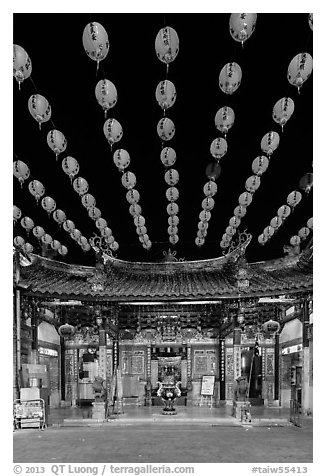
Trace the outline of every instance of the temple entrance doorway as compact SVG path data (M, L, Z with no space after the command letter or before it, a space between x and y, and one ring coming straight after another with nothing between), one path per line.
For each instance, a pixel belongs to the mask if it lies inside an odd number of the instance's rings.
M247 380L249 383L249 399L252 405L263 405L264 401L262 397L262 357L259 355L257 353L254 346L242 348L241 355L241 371L242 375L246 376Z
M169 346L152 346L151 365L152 400L152 405L157 406L162 406L162 401L157 395L157 391L159 387L159 382L163 382L168 379L176 384L177 382L181 382L181 395L175 402L176 405L187 405L187 359L186 348L182 347L178 344L174 344Z

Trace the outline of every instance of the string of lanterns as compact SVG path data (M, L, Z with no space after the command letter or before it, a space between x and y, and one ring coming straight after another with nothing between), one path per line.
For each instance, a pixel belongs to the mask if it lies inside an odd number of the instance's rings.
M296 246L300 245L300 243L306 240L310 234L313 225L312 224L312 218L309 218L307 222L306 226L304 226L299 229L297 234L292 236L290 239L290 243L292 246Z
M47 247L50 246L55 251L64 256L68 253L67 247L63 245L57 240L52 238L52 236L45 232L45 231L41 226L35 225L33 219L27 216L22 217L22 212L18 207L14 205L13 208L13 214L14 224L16 224L17 220L20 219L20 223L22 227L26 232L28 237L31 231L33 235ZM20 236L16 236L13 243L23 249L27 253L33 253L33 246L29 243L23 242Z
M159 31L155 40L155 46L156 54L159 60L166 64L166 79L158 83L155 93L156 101L163 111L163 118L160 119L157 126L157 132L162 144L162 149L160 155L160 159L165 169L164 179L168 187L166 191L166 197L169 202L167 206L168 222L168 228L169 242L174 246L179 240L178 232L179 216L178 218L179 207L177 203L179 196L179 191L176 186L179 181L179 172L173 167L176 161L177 157L175 150L171 147L164 147L164 144L173 138L175 134L175 126L172 120L166 117L166 111L174 105L177 96L175 86L168 78L169 64L174 61L179 51L179 39L177 33L172 27L166 26Z

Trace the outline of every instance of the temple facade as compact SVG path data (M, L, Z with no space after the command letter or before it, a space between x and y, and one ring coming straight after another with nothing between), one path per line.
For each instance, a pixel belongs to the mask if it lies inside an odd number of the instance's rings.
M163 262L151 263L123 261L108 255L98 257L96 266L92 267L65 264L49 258L31 255L27 262L22 263L17 252L14 281L15 303L14 336L14 397L18 398L20 388L26 384L26 371L35 376L39 365L47 370L41 384L48 392L50 405L55 407L86 404L94 401L93 380L100 378L106 387L108 395L121 406L155 406L161 404L156 393L160 384L168 375L180 383L181 394L176 404L188 406L205 405L216 406L233 404L238 377L246 377L248 384L248 396L252 405L289 406L292 399L299 402L306 413L312 413L312 349L313 345L312 296L312 250L267 262L247 263L244 245L225 256L201 261L180 261L171 253L167 253Z

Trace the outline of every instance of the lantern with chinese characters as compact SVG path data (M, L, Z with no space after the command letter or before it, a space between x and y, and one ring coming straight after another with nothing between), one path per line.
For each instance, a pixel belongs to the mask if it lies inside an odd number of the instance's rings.
M292 99L288 97L284 97L276 102L274 106L272 115L273 119L275 122L280 124L283 132L283 128L287 122L291 117L294 111L294 103Z
M282 225L283 221L283 219L279 216L274 216L270 221L270 225L276 230Z
M45 97L39 94L35 94L30 97L28 101L28 108L30 113L39 124L39 128L41 129L41 124L50 120L51 116L51 107Z
M101 212L99 208L97 207L92 207L88 209L88 213L89 217L95 221L99 218L101 217Z
M58 209L54 211L52 217L53 215L53 219L59 224L59 227L66 219L66 215L64 211L60 209Z
M168 169L170 170L167 170L164 176L165 181L168 185L173 186L177 184L179 180L179 174L177 170L173 169Z
M31 218L26 216L21 219L21 226L26 230L27 234L28 236L29 234L29 233L34 227L34 222Z
M199 219L204 222L208 222L211 218L211 212L207 210L202 210L199 214Z
M41 237L41 239L42 243L46 245L47 246L52 244L53 240L52 236L46 233Z
M232 37L236 42L241 42L243 47L244 42L251 36L255 29L257 18L257 13L231 13L229 21L229 30Z
M227 234L226 231L222 236L222 237L221 241L230 243L231 238L236 231L235 229L234 233ZM227 228L229 228L228 226Z
M298 232L298 236L303 240L304 240L308 237L310 233L310 229L307 227L302 227Z
M14 162L13 163L13 172L14 176L18 179L22 187L23 184L25 180L27 180L30 174L30 171L28 167L23 161L18 160Z
M202 230L201 231L205 230L205 231L207 230L209 225L207 221L202 221L200 220L198 224L198 230Z
M307 173L300 179L299 186L300 188L305 191L305 193L309 194L310 190L312 189L313 183L313 174L311 173Z
M265 245L267 243L268 239L268 237L266 235L262 234L261 233L258 237L258 241L260 245Z
M53 240L51 244L51 248L56 251L58 251L61 246L61 243L57 240Z
M107 112L109 109L114 107L117 102L117 91L115 86L110 80L104 79L98 82L95 89L95 95L98 102L104 111L105 119L107 116Z
M229 130L233 125L234 124L235 116L233 109L229 107L225 106L218 110L215 116L215 124L216 128L226 136Z
M197 236L195 240L196 245L200 247L201 246L205 243L205 240L202 236L201 238Z
M138 203L140 199L140 195L138 191L135 189L131 189L126 193L126 197L127 201L131 204L136 203Z
M205 184L203 189L205 196L209 196L213 197L217 192L217 184L213 181L211 180Z
M165 118L160 119L157 126L157 132L162 141L167 141L172 139L175 133L175 127L173 121L170 119L165 117Z
M113 155L113 159L114 163L121 173L122 172L130 165L130 156L128 152L124 149L117 149L114 153Z
M210 152L212 156L218 160L219 160L226 154L227 150L227 143L225 139L220 137L212 141L210 148Z
M261 181L260 182L260 177L257 175L252 175L247 179L245 183L245 187L247 191L252 193L252 194L259 188Z
M174 165L176 161L176 153L174 149L170 147L166 147L162 149L160 156L161 161L165 167L170 167Z
M20 84L31 75L32 69L32 64L28 54L21 46L13 44L13 74L19 85L20 90Z
M229 247L230 246L230 242L229 241L225 241L221 240L220 245L221 248L224 249Z
M25 241L23 237L19 236L16 236L13 241L15 246L19 248L23 248L24 244L25 246Z
M298 191L294 191L290 193L287 198L287 204L292 208L296 207L300 202L302 198L302 194Z
M94 196L91 194L87 193L83 195L81 199L82 205L88 210L96 206L96 200Z
M168 224L171 226L177 226L179 223L179 217L177 215L173 215L168 217Z
M277 132L271 131L264 135L261 141L261 149L270 159L270 157L277 148L279 146L280 138L279 134Z
M134 219L134 223L136 227L141 227L145 225L145 219L142 215L138 214L139 215L135 214Z
M87 238L84 236L80 236L80 238L78 240L78 244L83 248L87 247L88 243L89 245Z
M231 237L235 234L237 230L233 226L229 225L230 226L227 226L225 230L225 234L230 237Z
M110 245L111 250L113 251L117 251L119 247L119 244L115 241L113 241Z
M207 230L203 229L199 229L197 232L197 237L201 238L205 238L207 235Z
M47 133L47 141L48 145L55 154L57 160L59 154L65 151L67 146L67 142L65 137L62 132L59 131L55 129L52 130Z
M21 218L22 214L21 210L17 207L18 206L13 205L13 217L14 223Z
M96 227L100 230L102 230L107 227L107 221L103 218L98 218L95 223Z
M81 177L77 177L73 182L73 187L76 192L81 196L87 193L89 188L88 183L85 179Z
M176 202L172 202L167 205L167 211L168 215L177 215L179 211L179 207Z
M171 81L167 80L164 80L159 83L156 89L155 96L157 101L159 105L163 110L164 112L174 104L176 99L176 90L174 85Z
M170 243L173 245L175 245L179 240L179 239L178 235L170 235L169 238Z
M122 184L125 188L130 189L134 188L136 184L136 178L135 174L129 171L123 174L121 180Z
M300 89L304 83L310 76L312 72L313 64L313 59L309 53L300 53L295 56L291 61L288 68L287 76L289 83L298 88L298 92L300 92Z
M179 39L176 31L172 27L166 26L159 31L156 37L155 42L155 48L157 56L159 60L167 64L167 66L173 61L174 61L179 51Z
M242 76L242 72L240 66L234 62L230 62L225 65L222 69L219 76L219 85L221 90L225 93L231 95L237 90L241 83Z
M139 240L141 243L145 243L149 241L149 237L147 233L143 235L141 235L139 236Z
M47 196L43 198L41 202L42 208L48 213L48 217L56 208L56 203L54 199L48 196Z
M168 228L168 234L171 235L177 235L178 233L178 228L179 227L175 226L170 225Z
M122 126L116 119L110 118L105 121L103 128L104 134L110 145L112 151L112 148L113 144L120 141L122 137L123 133Z
M241 223L241 219L238 217L235 216L231 217L229 221L229 225L235 228L239 227L240 223Z
M239 201L239 205L246 207L250 205L252 201L252 194L249 192L244 192L239 196L238 203Z
M275 231L275 228L269 225L270 226L265 227L263 231L263 235L267 237L269 240L272 237Z
M216 162L211 162L213 163L208 164L206 168L206 176L211 180L215 180L220 176L221 172L221 166Z
M36 180L32 180L29 184L28 187L30 192L35 198L38 204L39 199L44 195L45 191L45 189L43 185L40 181Z
M60 255L65 256L68 252L68 250L66 246L62 245L61 246L58 251Z
M104 27L100 23L96 22L88 23L84 29L82 38L83 46L87 55L93 60L97 62L97 69L99 65L99 62L103 60L107 56L109 49L109 41L107 33Z
M297 235L293 235L290 240L290 244L293 246L298 246L300 244L301 240L301 238Z
M67 323L63 325L62 325L58 328L58 332L60 336L67 339L72 337L75 333L75 328L71 325Z
M280 330L280 326L279 322L273 320L269 320L262 325L262 328L263 332L268 333L275 333L279 331Z
M76 241L77 241L81 238L82 234L80 230L76 228L75 229L74 228L70 234L71 238Z
M269 161L267 157L263 156L259 156L255 158L252 163L252 170L254 174L260 177L267 169L269 165Z
M211 197L206 197L202 202L202 207L204 210L208 210L208 211L213 209L215 204L215 202L213 198Z
M84 252L88 252L91 248L90 244L88 242L86 243L81 243L80 245L83 251ZM84 237L83 237L83 238L87 239Z
M75 225L74 222L68 219L69 220L65 220L63 224L63 228L66 232L70 233L75 229Z
M290 207L286 205L282 205L278 210L277 215L283 220L287 218L290 215L291 211Z
M23 247L24 250L26 254L32 253L34 248L30 243L26 242L24 246Z
M177 201L179 197L179 190L175 187L169 187L166 191L166 197L168 201L173 202Z
M147 233L147 229L146 226L139 226L141 227L136 227L136 233L139 235L143 235Z
M112 230L107 226L100 230L101 232L101 236L105 238L110 237L108 236L112 236Z
M70 156L66 156L62 161L62 168L65 173L69 176L71 183L73 179L78 173L79 171L79 165L78 161L74 158Z
M131 204L129 208L129 213L134 217L138 215L141 215L142 210L140 205L138 204Z
M234 209L234 216L240 218L244 217L246 215L246 211L247 211L245 206L239 205Z

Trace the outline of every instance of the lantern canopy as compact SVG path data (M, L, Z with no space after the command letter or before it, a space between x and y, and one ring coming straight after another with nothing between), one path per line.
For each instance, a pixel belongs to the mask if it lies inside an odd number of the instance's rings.
M39 128L41 129L41 124L50 120L51 116L51 107L45 97L39 94L35 94L30 97L28 101L28 108L30 113L33 117L39 124Z
M167 80L164 80L159 83L156 89L155 95L156 99L156 100L161 108L165 111L169 108L175 103L176 97L176 90L174 85L171 81Z
M175 133L175 127L173 121L170 119L165 117L165 118L160 119L157 126L157 131L158 135L163 141L167 141L173 138L173 137Z
M66 156L62 161L62 168L65 173L69 176L71 183L73 179L78 173L79 171L79 165L78 161L74 158L70 156Z
M233 126L235 118L235 115L233 109L229 107L225 106L218 110L215 116L215 125L217 129L225 135L228 133L229 129Z
M107 56L109 49L109 41L107 33L104 27L100 23L96 22L90 22L84 29L82 39L84 49L87 55L93 60L97 62L97 65L101 61Z
M232 37L235 41L239 42L243 45L246 40L250 38L255 29L257 18L257 13L231 13L229 21L229 30Z
M179 51L179 39L177 33L172 27L166 26L159 31L156 37L155 42L155 48L157 56L159 60L167 64L167 65L173 61L174 61Z
M282 132L284 126L291 117L294 111L294 103L292 99L288 97L284 97L276 102L274 106L272 116L275 122L280 124L282 128Z
M81 177L77 177L73 182L73 187L76 192L81 196L87 193L89 188L88 183L85 179Z
M58 155L66 150L67 144L66 138L65 137L62 132L59 131L55 129L52 130L47 133L47 143L48 145L55 154L57 159Z
M13 75L17 81L19 85L20 90L20 84L31 75L32 69L32 64L28 54L21 46L13 44Z
M300 93L300 89L304 83L310 76L312 72L313 65L313 61L312 56L308 53L300 53L295 56L291 61L288 68L287 76L289 83L297 88Z
M110 80L104 79L98 82L95 88L95 94L97 101L104 111L105 115L105 119L108 110L114 107L117 102L117 91L115 86Z
M240 66L234 62L230 62L225 65L222 69L219 76L219 85L221 90L226 94L231 95L237 90L241 83L242 76L242 72Z

